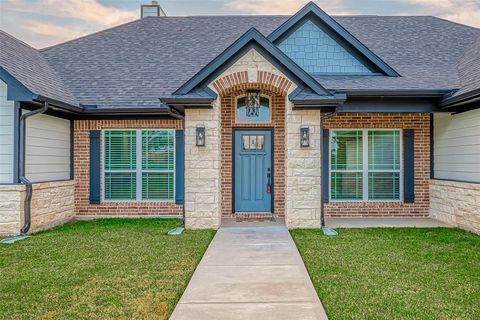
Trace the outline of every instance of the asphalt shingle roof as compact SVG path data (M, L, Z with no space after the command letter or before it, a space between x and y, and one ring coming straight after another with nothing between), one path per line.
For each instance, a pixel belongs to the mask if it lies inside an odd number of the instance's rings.
M55 71L49 64L38 50L33 48L0 30L0 66L4 68L10 75L14 77L20 82L29 90L34 94L43 96L70 104L75 105L79 104L73 95L64 84Z
M290 16L193 16L189 17L149 17L39 51L54 69L65 85L73 94L79 103L96 105L100 108L143 107L158 107L158 98L168 96L194 75L249 29L255 27L266 36L287 20ZM400 74L402 77L370 76L328 76L312 75L327 89L345 90L448 89L459 89L462 85L456 68L462 56L480 34L479 29L428 16L341 16L333 18Z
M474 90L480 89L480 36L465 52L460 61L458 65L458 73L460 77L461 89L455 94L457 95L473 91Z

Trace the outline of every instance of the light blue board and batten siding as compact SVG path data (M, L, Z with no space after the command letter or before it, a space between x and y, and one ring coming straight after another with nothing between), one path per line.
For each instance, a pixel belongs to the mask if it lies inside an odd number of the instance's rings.
M26 176L33 182L40 182L66 180L70 180L70 164L71 160L70 147L70 129L70 120L63 119L47 115L41 114L26 119L27 126L26 139Z
M26 175L33 182L39 182L61 180L68 180L70 177L70 121L46 115L36 115L27 120L26 145ZM4 82L0 80L0 183L13 183L14 175L14 118L15 110L14 106L15 102L11 100L7 100L7 86Z
M368 74L372 73L362 62L357 59L335 40L312 21L308 20L281 42L277 45L282 51L307 72L312 73L327 73Z
M447 114L434 114L434 178L441 179L462 181L480 183L480 109L470 111L453 115Z
M12 183L13 181L14 143L13 145L14 137L14 101L7 100L7 87L6 83L0 80L0 183Z

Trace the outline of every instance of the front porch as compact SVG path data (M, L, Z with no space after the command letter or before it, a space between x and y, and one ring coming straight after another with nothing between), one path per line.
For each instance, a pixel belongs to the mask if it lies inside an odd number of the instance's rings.
M218 228L222 223L222 219L247 217L268 219L266 213L271 212L271 218L281 218L289 228L320 227L322 206L326 217L428 217L429 211L430 131L430 117L428 113L406 108L406 112L400 112L399 106L412 100L405 101L400 98L383 100L385 106L373 112L371 107L361 109L366 102L377 103L375 99L350 99L339 107L338 112L322 121L322 117L336 108L340 101L326 103L321 96L312 94L316 102L308 106L298 104L298 88L303 85L296 75L281 69L270 59L265 58L260 49L253 48L229 64L228 68L220 73L211 75L206 87L214 98L210 107L197 107L180 102L185 114L185 204L186 224L188 228ZM370 148L344 149L344 164L337 162L335 166L356 166L358 173L353 180L351 173L331 165L333 138L349 145L371 145ZM262 114L258 119L244 118L246 96L253 91L260 97ZM366 165L370 161L381 161L387 173L370 173ZM197 140L198 127L204 132L204 145L198 147ZM378 146L375 160L369 154L375 142ZM300 139L303 131L309 136L306 144ZM342 137L343 133L355 134L358 138ZM389 100L393 108L396 112L389 112ZM373 184L375 174L382 177ZM374 133L379 137L378 143L373 138ZM351 162L354 156L362 159Z

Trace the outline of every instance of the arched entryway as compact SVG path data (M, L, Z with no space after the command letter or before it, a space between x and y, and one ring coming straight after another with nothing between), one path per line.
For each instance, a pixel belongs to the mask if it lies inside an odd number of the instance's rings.
M257 71L256 82L249 82L247 71L242 71L227 75L216 80L212 85L219 94L220 106L220 122L221 184L220 188L221 198L221 211L223 217L232 217L236 211L249 212L249 217L256 217L263 218L269 210L277 216L285 216L285 107L288 91L292 85L290 81L282 76L264 71ZM262 99L263 104L268 103L269 113L267 118L263 117L258 121L247 121L239 116L239 112L244 112L240 104L245 95L252 90L257 91ZM249 187L244 180L257 185L250 191L259 193L255 199L248 199L237 189L242 186L248 191ZM248 157L249 153L255 158L258 165L253 164L242 167L239 163L241 157ZM241 176L246 177L242 182L237 181ZM271 207L264 204L271 199ZM245 145L248 138L252 147ZM247 172L252 169L259 172ZM238 170L247 171L240 174ZM265 178L257 178L261 175ZM270 182L272 186L266 186Z

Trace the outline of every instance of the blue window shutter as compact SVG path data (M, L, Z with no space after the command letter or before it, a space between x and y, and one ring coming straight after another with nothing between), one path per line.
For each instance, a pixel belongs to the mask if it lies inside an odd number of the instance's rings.
M403 131L404 165L404 203L414 203L415 199L414 190L414 129L406 129Z
M322 166L321 170L322 170L321 174L322 192L323 202L328 204L329 200L329 132L328 128L323 130L322 139L323 139L322 144Z
M100 138L101 130L91 130L90 133L90 199L90 204L100 204L100 181L101 171Z
M184 204L184 181L185 169L184 162L185 158L184 154L185 150L184 139L184 130L176 130L175 135L176 142L175 145L175 204Z

